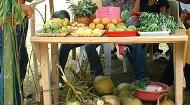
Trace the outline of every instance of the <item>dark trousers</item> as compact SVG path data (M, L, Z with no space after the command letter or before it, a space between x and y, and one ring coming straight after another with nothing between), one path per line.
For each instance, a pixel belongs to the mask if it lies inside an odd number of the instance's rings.
M146 78L147 76L147 65L146 56L144 48L145 48L143 44L132 44L130 45L126 45L129 47L129 51L127 51L127 54L126 54L129 59L129 61L132 67L134 75L134 79L136 80L140 80Z
M173 85L174 81L174 66L173 57L173 53L171 53L169 60L164 70L163 75L161 81L166 84L170 86L171 85ZM190 71L189 73L190 69L190 64L185 64L184 70L184 74L186 82L187 87L190 87Z
M85 48L87 56L90 62L90 67L92 74L93 78L94 78L99 75L103 75L103 69L101 64L100 59L96 50L96 48L100 45L85 45ZM60 48L60 50L59 63L63 70L64 70L69 54L70 50L74 48L82 46L81 44L62 44Z

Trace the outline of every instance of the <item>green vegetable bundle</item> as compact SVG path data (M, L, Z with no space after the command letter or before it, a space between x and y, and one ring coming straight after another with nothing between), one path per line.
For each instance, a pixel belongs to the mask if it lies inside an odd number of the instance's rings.
M2 53L3 53L2 67L1 69L3 73L4 78L4 82L3 86L4 92L3 98L0 98L0 104L9 105L22 105L21 91L20 80L20 74L18 58L18 50L16 36L15 27L14 29L15 23L20 23L23 21L24 15L20 6L20 4L18 4L16 0L0 0L0 24L3 25L3 30L2 41L3 49Z
M161 31L171 31L169 32L174 33L177 27L176 26L176 22L174 21L174 17L170 16L171 15L166 15L155 13L148 13L144 12L140 17L140 26L139 30L145 32Z

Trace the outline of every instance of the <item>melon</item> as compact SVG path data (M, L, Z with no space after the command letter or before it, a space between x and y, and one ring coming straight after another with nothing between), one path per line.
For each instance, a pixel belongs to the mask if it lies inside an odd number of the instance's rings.
M161 101L160 105L175 105L175 103L171 100L168 99L166 100Z
M116 96L112 95L106 95L102 97L105 103L108 103L110 105L120 105L120 101L119 100Z
M68 103L67 101L65 105L80 105L82 104L78 101L68 101Z
M127 83L122 83L117 86L118 91L129 91L129 84Z
M114 86L113 82L110 77L106 76L97 76L94 81L93 84L94 87L96 92L101 95L109 94L113 93Z
M68 12L65 10L58 10L60 11L56 11L53 15L53 18L62 18L60 19L68 18L66 19L70 20L70 16Z
M143 105L143 104L139 99L135 98L128 98L122 101L123 103L123 105Z
M118 95L118 96L121 101L125 101L124 100L129 98L130 94L130 92L128 91L120 91Z

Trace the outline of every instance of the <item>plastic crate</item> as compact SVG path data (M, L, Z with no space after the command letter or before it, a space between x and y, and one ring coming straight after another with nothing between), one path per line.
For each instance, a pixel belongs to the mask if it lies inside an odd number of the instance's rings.
M121 31L111 32L107 31L106 34L108 37L130 37L137 36L137 31Z

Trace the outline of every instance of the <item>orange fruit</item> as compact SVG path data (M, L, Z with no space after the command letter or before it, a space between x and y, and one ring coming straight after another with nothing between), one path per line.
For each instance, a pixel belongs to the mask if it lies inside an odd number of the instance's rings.
M96 25L96 28L101 29L101 30L104 29L104 25L99 23L99 24Z
M123 22L122 19L118 19L118 23L122 23Z
M111 22L116 25L117 23L118 25L118 20L116 19L112 19Z
M90 29L95 29L96 27L95 23L90 23L89 26Z
M93 23L96 24L100 23L100 19L97 18L93 20Z
M106 24L110 23L110 19L108 18L103 18L102 17L101 22L103 25L108 25Z

